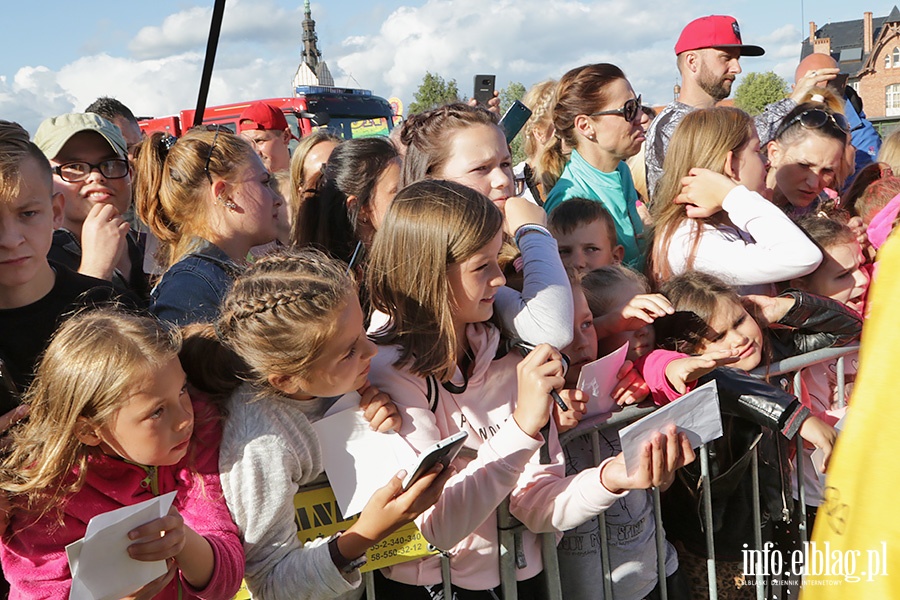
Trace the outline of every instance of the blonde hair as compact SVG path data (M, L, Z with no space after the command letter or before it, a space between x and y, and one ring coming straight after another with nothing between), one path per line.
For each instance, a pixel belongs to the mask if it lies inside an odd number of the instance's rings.
M535 161L535 170L540 172L543 189L549 192L560 177L566 165L571 150L577 147L577 138L575 134L575 118L579 115L591 114L607 102L606 89L614 80L625 79L624 72L617 66L606 63L586 65L570 70L561 78L557 87L552 113L553 123L555 130L554 135L541 150Z
M264 389L270 387L268 376L273 374L308 377L311 366L319 357L323 347L339 327L337 316L356 292L356 285L343 263L311 248L299 250L284 250L260 259L237 278L222 304L220 317L214 325L196 326L186 331L185 349L182 355L191 382L201 389L216 396L227 395L245 379Z
M375 236L369 265L368 284L374 308L389 316L389 324L374 335L377 344L400 344L401 350L397 365L408 365L411 371L422 378L433 374L442 381L448 381L454 372L458 344L451 315L452 295L447 279L448 267L467 259L490 243L502 227L502 216L498 208L485 196L463 185L439 180L426 180L408 186L398 193L387 213L382 227Z
M722 174L728 152L737 153L749 143L754 133L752 118L740 109L729 107L715 107L693 111L687 114L677 126L669 144L664 163L664 168L651 209L654 224L651 231L652 247L648 263L648 272L656 287L674 275L668 257L672 237L681 224L688 219L683 206L673 202L681 190L681 180L695 167L706 168ZM692 269L701 231L701 222L716 224L721 217L715 214L707 219L693 219L686 270Z
M640 289L640 293L646 294L650 292L649 282L643 275L634 271L629 268L619 264L615 264L599 268L584 275L580 282L592 314L596 317L604 316L616 308L613 304L623 284L632 283Z
M553 115L552 110L555 103L555 94L558 81L550 79L536 84L523 96L522 102L533 112L523 127L524 142L523 148L527 158L533 161L541 149L533 134L536 129L545 133L549 138L553 130ZM536 172L537 177L541 175Z
M28 132L18 123L0 120L0 202L7 202L18 196L22 182L21 168L24 161L29 158L35 161L41 173L41 178L48 191L48 199L52 191L52 174L49 162L44 154L34 143L30 141Z
M208 195L213 174L227 181L240 174L240 170L249 164L256 154L248 142L226 130L211 131L196 129L189 131L170 148L171 137L156 131L143 141L137 158L135 184L135 207L138 215L160 241L160 249L157 258L161 265L167 268L195 249L211 233Z
M888 136L884 138L881 148L878 155L878 162L887 163L895 173L900 174L900 127L893 130Z
M47 512L67 495L77 492L83 485L90 455L101 451L97 448L84 445L77 436L80 418L97 427L109 423L139 385L150 374L177 356L181 343L180 331L154 318L125 313L114 309L97 309L77 315L66 321L53 337L37 369L36 377L26 395L26 402L31 408L28 420L13 432L12 452L0 465L0 489L27 497L29 508Z

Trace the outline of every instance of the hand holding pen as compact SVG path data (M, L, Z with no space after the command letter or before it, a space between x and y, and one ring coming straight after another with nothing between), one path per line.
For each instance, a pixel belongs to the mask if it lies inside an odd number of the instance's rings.
M552 404L546 400L555 393L554 400L559 403L563 402L556 390L562 389L565 383L565 365L563 355L549 344L541 344L528 353L517 366L518 396L516 408L512 416L520 428L529 435L535 438L549 420ZM523 351L521 347L517 345L518 350Z

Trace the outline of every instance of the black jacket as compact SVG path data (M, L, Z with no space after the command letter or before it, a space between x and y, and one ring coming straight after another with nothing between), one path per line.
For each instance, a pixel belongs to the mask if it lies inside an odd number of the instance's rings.
M763 523L778 519L789 521L793 510L788 462L788 445L810 413L793 394L789 393L790 380L785 376L769 383L736 369L720 368L700 379L701 384L714 379L717 383L724 436L709 445L714 539L717 557L727 560L740 560L743 547L753 548L752 487L750 465L753 447L759 448L760 503ZM793 290L784 293L795 298L795 305L778 323L777 328L764 330L769 358L774 361L828 347L846 345L859 340L863 321L859 315L836 301ZM700 483L700 465L698 460L679 471L676 481L666 494L663 503L665 527L670 537L680 540L695 554L705 555L706 545L702 516L704 491Z

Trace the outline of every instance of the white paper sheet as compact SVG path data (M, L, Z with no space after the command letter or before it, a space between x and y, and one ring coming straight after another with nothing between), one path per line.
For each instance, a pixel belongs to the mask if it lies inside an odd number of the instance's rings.
M121 598L167 573L166 561L136 561L127 554L127 547L133 543L127 536L130 531L167 514L177 493L171 492L135 505L128 506L93 517L88 524L84 538L68 545L66 551L73 580L69 598L73 600L112 600Z
M611 393L617 381L616 376L626 359L629 344L626 342L617 350L586 365L582 369L576 387L581 390L589 397L584 418L587 418L611 412L617 406L611 397Z
M722 424L715 381L711 381L678 399L620 430L619 434L622 451L624 455L627 471L630 475L635 472L640 461L640 452L644 444L649 441L655 432L664 432L672 424L676 425L677 431L686 433L693 448L723 436Z
M354 392L343 397L332 406L325 418L313 423L321 446L326 473L343 516L350 517L360 512L376 490L384 486L401 468L407 468L416 462L416 452L403 438L393 433L380 433L372 430L359 407L359 395Z

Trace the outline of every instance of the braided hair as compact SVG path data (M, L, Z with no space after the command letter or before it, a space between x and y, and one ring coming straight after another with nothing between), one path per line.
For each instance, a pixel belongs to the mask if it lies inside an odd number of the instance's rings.
M189 378L198 388L215 395L229 394L245 379L262 388L270 386L268 376L273 374L305 377L327 341L331 338L338 326L336 316L351 296L357 293L356 283L343 264L315 249L308 248L300 250L285 250L265 257L256 262L239 277L223 301L219 319L213 324L188 328L182 357Z
M451 136L457 130L478 125L490 125L498 127L498 116L480 107L473 107L463 103L453 103L411 116L404 121L400 136L401 143L406 150L399 188L403 188L415 182L430 178L436 178L449 158Z

